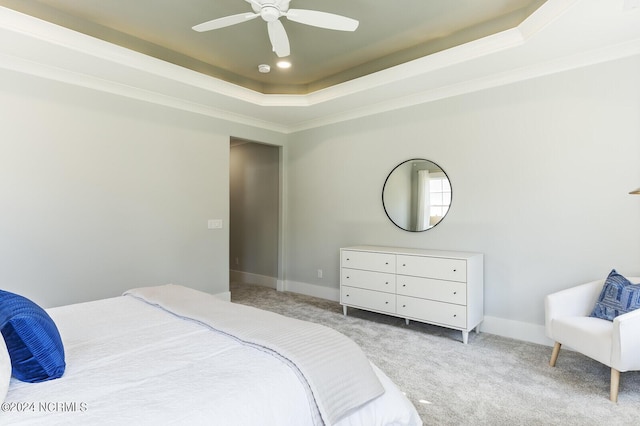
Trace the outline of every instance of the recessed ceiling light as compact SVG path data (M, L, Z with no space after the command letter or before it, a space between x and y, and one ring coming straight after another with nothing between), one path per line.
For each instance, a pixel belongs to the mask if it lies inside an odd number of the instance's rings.
M291 67L291 63L287 61L279 61L277 64L278 67L282 69L287 69Z
M262 64L258 65L258 71L261 73L269 73L270 71L270 66L266 64Z

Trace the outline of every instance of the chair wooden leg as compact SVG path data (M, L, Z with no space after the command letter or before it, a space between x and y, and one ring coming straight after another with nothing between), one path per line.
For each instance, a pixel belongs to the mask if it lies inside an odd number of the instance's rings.
M555 367L556 362L558 357L561 346L561 343L557 342L555 342L551 358L550 363L549 363L551 367Z
M615 403L617 403L619 389L620 377L620 371L617 370L613 368L611 368L611 373L610 396L610 400Z

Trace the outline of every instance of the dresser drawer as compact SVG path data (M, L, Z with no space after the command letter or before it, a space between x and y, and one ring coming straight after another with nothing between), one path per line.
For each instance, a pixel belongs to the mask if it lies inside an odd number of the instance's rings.
M466 328L466 307L454 304L447 303L398 295L397 298L397 314L402 317L415 319L427 322L440 324L458 328Z
M388 313L395 313L396 307L396 295L388 293L374 291L352 287L345 286L341 288L341 303L347 305L373 310Z
M467 305L467 300L466 293L467 287L466 283L438 280L427 278L397 275L397 293L403 295L463 305Z
M341 266L349 268L366 270L379 272L394 273L396 272L396 256L392 254L357 251L343 250L341 254Z
M396 293L396 275L387 273L366 271L357 269L342 268L341 273L341 281L342 285L392 293Z
M426 257L403 255L397 255L397 273L399 274L438 279L462 282L467 282L466 260L443 258L433 257Z

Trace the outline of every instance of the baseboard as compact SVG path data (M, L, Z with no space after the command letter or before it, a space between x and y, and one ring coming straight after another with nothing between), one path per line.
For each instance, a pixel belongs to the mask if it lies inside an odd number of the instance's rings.
M225 301L231 302L231 293L232 292L229 291L225 292L214 294L215 297Z
M283 289L284 291L288 291L316 297L334 301L340 301L340 293L339 288L328 287L288 280L284 282Z
M480 331L501 336L548 346L553 346L553 341L546 337L544 325L535 324L507 319L491 316L485 316L483 322L480 327ZM321 298L334 301L340 301L340 295L339 288L332 288L306 283L287 280L282 286L278 286L278 291L287 291Z
M535 324L490 316L485 316L483 322L480 327L481 332L484 332L510 338L549 346L553 346L553 341L546 336L544 325Z
M230 281L233 282L239 282L267 287L280 290L278 283L278 279L275 277L267 276L245 272L243 271L231 270L229 271Z

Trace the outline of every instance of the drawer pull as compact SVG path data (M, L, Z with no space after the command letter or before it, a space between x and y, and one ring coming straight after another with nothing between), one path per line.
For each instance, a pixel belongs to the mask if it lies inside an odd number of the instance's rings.
M457 272L457 269L453 269L453 272Z
M457 317L457 314L454 314L453 316L454 318Z
M456 295L457 293L457 291L454 291L453 294Z
M405 306L407 305L403 305L403 308L407 307Z
M406 284L403 284L402 287L406 287Z
M385 304L388 304L390 302L386 301Z
M385 265L388 265L390 263L386 262L385 261Z

